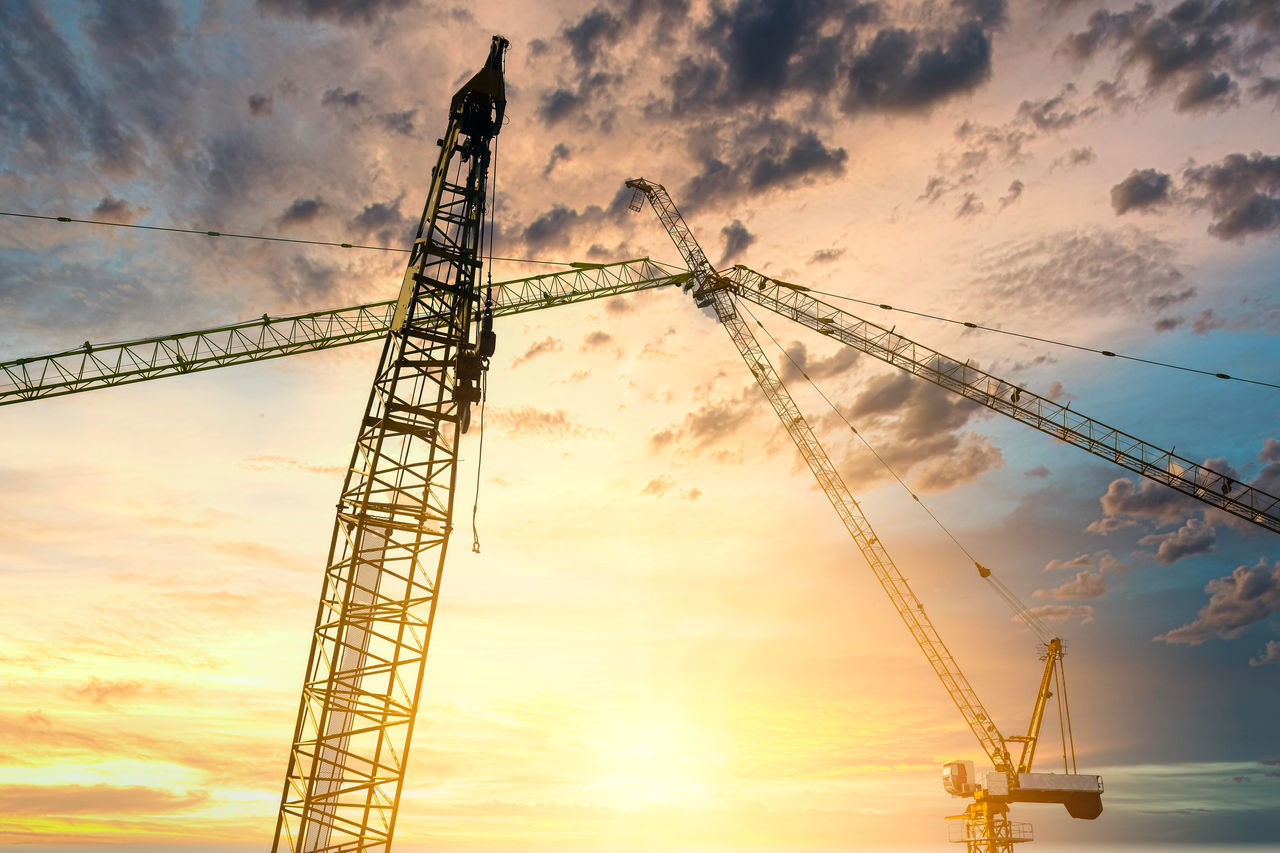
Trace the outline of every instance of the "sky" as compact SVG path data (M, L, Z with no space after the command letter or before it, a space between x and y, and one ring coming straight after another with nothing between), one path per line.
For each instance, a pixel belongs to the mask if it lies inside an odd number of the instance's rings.
M666 0L448 5L409 0L232 0L217 2L5 0L0 14L0 211L402 247L417 220L450 96L484 61L493 32L509 37L507 123L497 140L496 255L538 261L680 260L651 211L629 214L623 180L639 176L665 184L710 258L842 296L1271 383L1280 363L1280 7L1267 0L870 0ZM474 430L464 443L456 522L396 836L400 851L944 849L948 816L964 808L940 788L941 764L982 754L712 316L673 288L500 319L481 454ZM372 344L7 407L1 411L0 840L31 849L261 850L272 834L338 489L379 352ZM1046 805L1014 810L1049 845L1274 842L1280 835L1280 544L1272 533L1224 516L759 310L764 346L1004 734L1024 729L1041 671L1033 637L980 582L967 559L842 424L847 417L955 536L1064 637L1078 769L1105 777L1104 815L1087 823ZM0 359L393 297L400 255L0 218ZM1158 445L1280 494L1280 392L839 301L841 306ZM1052 714L1036 768L1063 766ZM504 259L494 281L555 268ZM465 516L475 502L478 554Z

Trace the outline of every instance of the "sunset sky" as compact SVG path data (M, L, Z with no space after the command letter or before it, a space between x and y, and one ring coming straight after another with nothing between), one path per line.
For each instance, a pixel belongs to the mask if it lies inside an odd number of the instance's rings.
M483 63L493 32L509 37L507 123L497 141L496 254L556 261L680 260L651 210L629 214L623 180L640 176L665 184L709 256L830 293L1274 384L1280 374L1280 7L1272 0L717 0L606 0L448 5L420 0L227 0L223 2L0 0L0 211L404 247L420 213L450 95ZM939 784L942 763L982 754L713 317L671 288L499 320L479 478L479 555L470 549L479 434L467 435L452 542L394 848L399 851L946 849L947 816L963 809ZM37 850L264 850L272 834L337 496L379 351L368 345L0 408L0 842ZM756 309L758 318L954 534L1063 636L1079 768L1106 778L1103 817L1079 822L1050 805L1014 809L1049 844L1277 842L1280 828L1280 540ZM392 298L403 255L0 218L0 360L249 319ZM839 305L1154 443L1280 494L1280 390L1135 363L845 302ZM1024 729L1041 671L1033 637L766 337L761 340L1004 734ZM1036 767L1062 769L1054 719ZM547 271L546 265L501 261L494 281Z

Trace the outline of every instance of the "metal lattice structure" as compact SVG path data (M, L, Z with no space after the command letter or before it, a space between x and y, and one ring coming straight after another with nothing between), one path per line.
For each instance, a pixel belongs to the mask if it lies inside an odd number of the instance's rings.
M261 319L201 330L176 333L125 342L86 345L72 350L0 363L0 406L208 370L383 339L390 328L396 299L337 309ZM672 272L646 258L601 265L578 265L573 269L497 283L492 288L492 314L497 317L683 283L690 277L688 272Z
M803 287L780 282L739 266L728 275L739 295L769 310L1058 439L1200 501L1275 532L1280 532L1280 498L1144 441L1034 393L924 345L809 296Z
M485 339L472 340L482 309L478 282L491 142L503 119L502 59L507 40L495 37L485 67L454 97L430 191L340 497L272 851L347 853L389 850L411 740L451 526L460 433L465 430L470 404L479 401Z
M1013 764L1002 739L985 708L925 612L924 607L900 572L785 386L734 302L732 282L716 274L663 186L637 179L626 184L645 194L697 279L692 295L699 304L710 304L768 401L892 603L996 769L1009 770Z
M1054 668L1061 657L1061 640L1049 637L1047 664L1026 736L1003 737L907 582L874 530L739 311L736 302L739 283L714 271L663 186L636 179L627 185L646 196L694 275L692 295L698 306L713 306L715 313L870 568L995 769L984 787L969 779L964 788L951 793L974 798L962 815L964 839L972 852L1007 853L1014 842L1030 839L1030 824L1015 824L1008 819L1008 802L1061 802L1073 817L1095 819L1101 812L1101 777L1072 775L1054 779L1025 776L1030 767ZM1006 744L1022 741L1022 760L1015 766ZM1032 616L1009 592L1022 614ZM981 576L990 578L990 571L977 564Z

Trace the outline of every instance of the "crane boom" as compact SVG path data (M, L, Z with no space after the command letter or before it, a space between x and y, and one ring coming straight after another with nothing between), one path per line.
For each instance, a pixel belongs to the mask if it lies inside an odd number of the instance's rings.
M484 67L454 96L428 196L341 493L282 794L272 850L305 853L388 852L393 835L451 527L460 436L466 427L470 405L480 399L479 380L493 338L485 334L478 283L492 137L501 129L505 101L502 68L507 41L495 35Z
M740 284L714 271L663 186L638 179L626 183L637 191L630 208L638 211L640 195L647 197L693 273L692 296L698 306L711 306L862 554L996 770L981 781L975 779L972 761L947 764L944 785L952 794L974 798L959 819L963 821L959 838L971 853L1009 853L1014 843L1030 839L1030 826L1009 820L1009 802L1062 803L1073 817L1092 819L1101 814L1102 777L1028 773L1049 692L1049 681L1061 657L1061 641L1054 637L1047 643L1048 659L1027 735L1006 739L1001 735L926 614L923 607L877 537L861 509L775 371L737 307ZM1012 763L1006 741L1023 741L1023 752L1018 766ZM979 574L990 579L991 573L978 564Z
M923 606L877 536L863 512L761 348L732 298L731 282L715 273L664 187L639 179L626 184L646 196L687 262L695 278L694 298L702 304L711 304L749 369L891 602L995 768L1006 772L1013 767L1010 756L998 729L929 618Z
M1280 498L1095 420L980 369L819 300L805 293L807 288L773 279L743 267L735 267L726 277L742 298L1029 426L1197 500L1275 532L1280 532Z
M84 345L73 350L0 362L0 406L367 342L383 338L390 327L396 299L337 309L257 319L208 329L157 336L126 342ZM646 257L609 264L579 264L568 270L494 283L492 314L497 317L683 283L691 276L686 272L673 274Z

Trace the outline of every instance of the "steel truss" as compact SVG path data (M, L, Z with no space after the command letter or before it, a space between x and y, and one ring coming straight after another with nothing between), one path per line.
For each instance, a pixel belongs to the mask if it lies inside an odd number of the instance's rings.
M382 339L390 327L396 299L331 310L259 319L209 329L163 335L125 342L86 345L64 352L0 362L0 405L12 404L367 342ZM493 284L493 315L497 317L686 282L689 273L672 273L646 258L603 265L576 265L573 269Z
M734 303L734 284L716 273L663 186L639 179L626 183L646 196L694 275L692 295L698 304L712 306L718 318L864 558L995 767L1008 770L1013 764L999 733L969 682L925 613L924 607L900 572L776 372Z
M1077 412L959 360L823 302L805 293L806 288L772 279L744 267L735 267L726 277L740 297L1011 418L1179 492L1275 532L1280 532L1280 499L1272 495Z
M507 42L495 36L486 67L454 97L428 197L340 497L272 851L387 851L392 837L451 526L459 438L471 403L479 400L478 378L483 364L471 337L482 307L476 278L480 263L491 140L503 122L502 57Z

